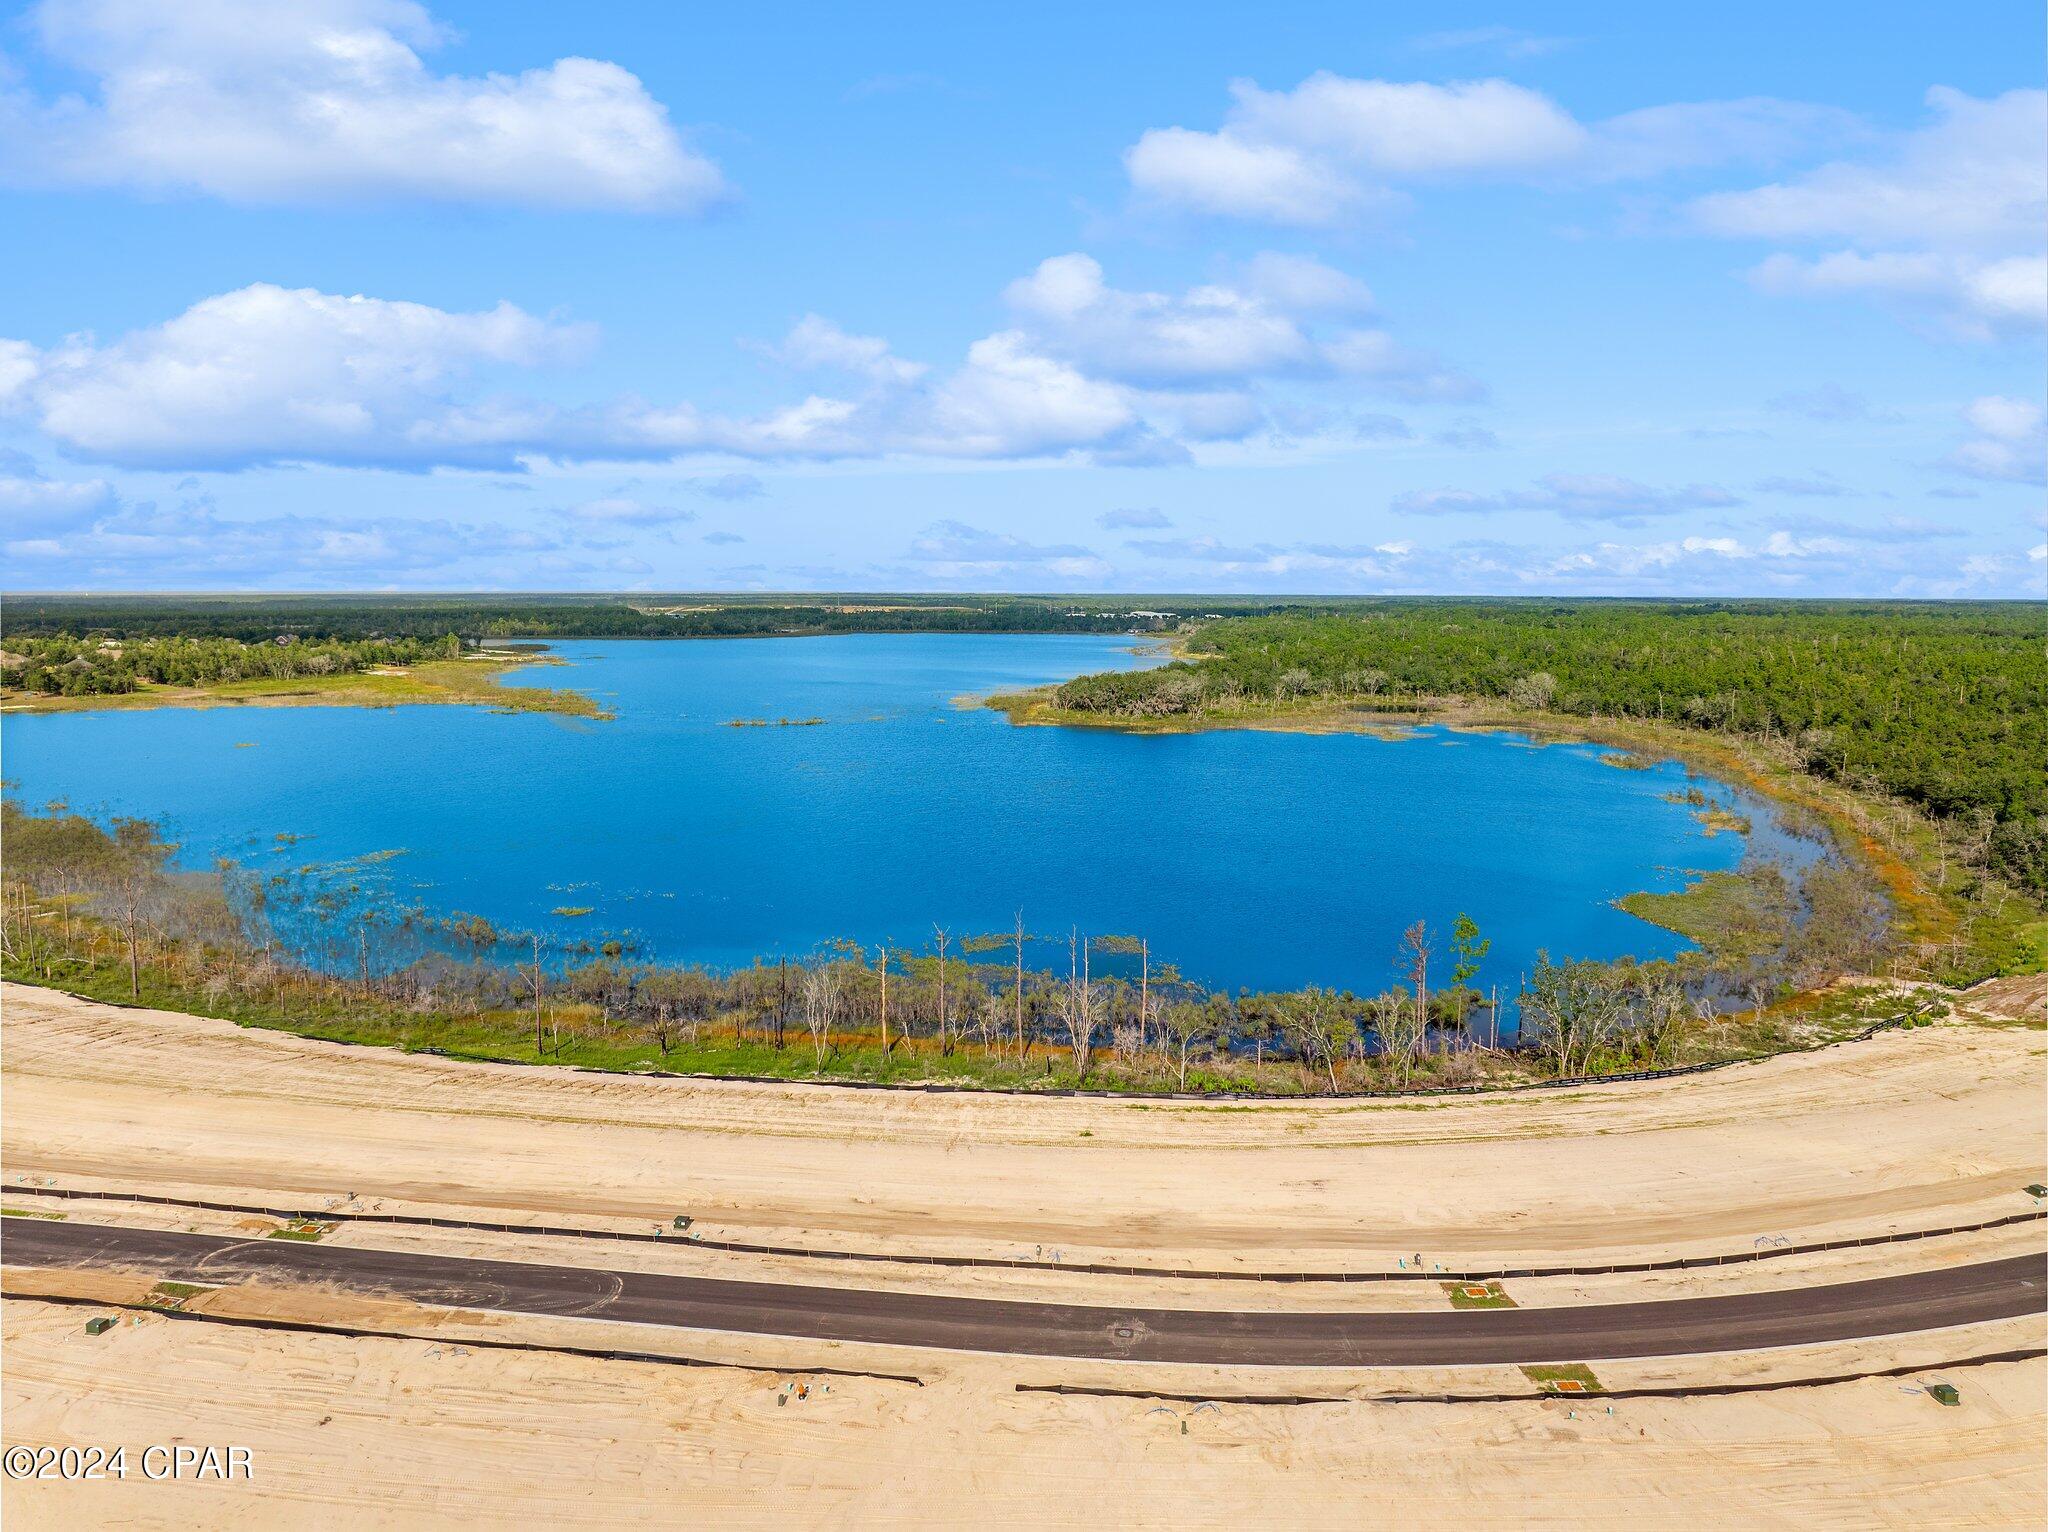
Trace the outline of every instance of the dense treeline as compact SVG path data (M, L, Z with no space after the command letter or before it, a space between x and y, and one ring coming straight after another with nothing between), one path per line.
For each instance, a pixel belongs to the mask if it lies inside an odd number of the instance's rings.
M9 802L0 811L7 856L0 905L0 956L10 977L331 1036L503 1058L733 1073L810 1073L885 1079L948 1077L994 1084L1069 1084L1188 1089L1328 1091L1585 1074L1755 1053L1796 1040L1766 1002L1867 963L1883 929L1851 868L1823 862L1773 932L1753 931L1746 951L1648 963L1540 960L1515 998L1522 1024L1502 1047L1485 936L1466 919L1446 934L1411 925L1388 956L1390 985L1367 996L1324 989L1237 995L1192 985L1135 938L1067 935L1054 968L1031 965L1024 931L967 938L941 931L922 949L844 945L729 972L639 960L627 942L599 939L573 945L365 897L363 884L279 873L257 878L223 863L212 877L177 873L173 848L152 823L124 818L105 828L59 807L34 815Z
M1813 774L1897 796L1958 828L1988 866L2036 893L2048 892L2048 607L2038 603L1472 603L1396 604L1356 615L1259 617L1204 626L1187 645L1200 660L1149 671L1083 677L1059 687L1056 701L1066 709L1131 718L1184 716L1244 705L1326 700L1389 708L1469 696L1579 717L1662 720L1785 744Z
M1152 597L1084 598L895 595L772 597L692 596L602 597L128 596L11 596L4 615L10 636L219 636L257 642L287 630L309 638L439 637L452 632L466 639L610 637L659 638L745 637L860 632L1112 632L1169 628L1184 620L1279 610L1283 603Z
M44 637L10 633L0 654L0 684L43 695L80 696L125 694L144 686L199 687L249 679L283 679L356 673L377 666L401 666L461 656L462 640L450 632L434 638L335 639L273 633L253 640L225 636L88 638L65 635Z

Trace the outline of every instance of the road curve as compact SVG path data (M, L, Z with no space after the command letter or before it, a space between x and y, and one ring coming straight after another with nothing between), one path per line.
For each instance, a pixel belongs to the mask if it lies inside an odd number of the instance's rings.
M1677 1300L1564 1308L1417 1312L1259 1312L1096 1307L830 1286L804 1286L458 1257L266 1239L255 1240L7 1217L0 1261L14 1266L119 1268L189 1281L320 1284L355 1294L451 1306L755 1334L1052 1357L1230 1365L1355 1366L1520 1364L1739 1351L1884 1336L2043 1313L2048 1307L2048 1255L2033 1255L1844 1284Z

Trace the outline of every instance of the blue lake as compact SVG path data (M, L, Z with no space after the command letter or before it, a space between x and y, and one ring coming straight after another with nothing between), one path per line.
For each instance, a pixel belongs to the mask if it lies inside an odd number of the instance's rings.
M579 936L629 934L647 955L726 967L839 939L924 946L936 921L958 935L1009 930L1020 908L1031 932L1138 933L1191 977L1229 987L1387 986L1399 930L1420 917L1442 932L1465 910L1494 941L1481 983L1511 988L1539 947L1574 956L1667 955L1684 944L1613 907L1615 897L1739 862L1742 836L1705 837L1688 809L1664 796L1695 784L1778 840L1769 806L1666 764L1636 772L1601 764L1599 749L1424 729L1413 739L1234 731L1163 737L1011 725L1000 713L955 706L955 698L1153 661L1116 636L873 636L773 640L558 643L571 668L532 667L511 684L578 686L618 712L610 723L498 714L467 707L170 709L7 718L4 769L16 801L164 818L193 868L224 855L267 869L403 850L378 868L395 893L435 909ZM732 728L731 719L816 717L819 727Z

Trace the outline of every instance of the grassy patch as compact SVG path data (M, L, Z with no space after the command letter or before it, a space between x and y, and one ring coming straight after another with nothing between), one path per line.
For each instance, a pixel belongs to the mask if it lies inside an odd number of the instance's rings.
M1703 876L1676 893L1637 892L1619 898L1617 905L1634 916L1682 935L1708 951L1739 956L1768 951L1776 942L1784 924L1783 902L1787 896L1781 880L1763 878L1744 872L1714 872Z
M1694 817L1702 827L1702 833L1709 838L1722 833L1734 833L1747 836L1752 830L1752 821L1747 817L1719 807L1711 807L1695 813Z
M1607 752L1598 757L1603 764L1616 769L1635 771L1651 770L1656 763L1647 757L1630 752Z
M486 705L499 712L540 712L600 719L611 717L595 700L575 690L531 687L505 687L499 683L506 672L533 661L494 657L426 661L402 670L366 671L334 675L243 679L199 687L140 686L135 692L88 696L31 696L10 691L5 699L10 710L46 712L169 707L284 706L312 705L377 707L432 703Z
M158 1283L153 1286L144 1301L153 1307L165 1309L182 1309L190 1299L215 1290L207 1286L167 1280Z
M0 1207L0 1216L44 1219L51 1221L62 1221L68 1218L67 1214L60 1212L18 1208L19 1207Z
M1518 1307L1497 1280L1481 1283L1449 1282L1441 1284L1453 1309L1507 1309Z
M1604 1389L1590 1369L1584 1364L1522 1366L1521 1370L1530 1381L1539 1385L1547 1394L1584 1395L1602 1393Z
M332 1231L335 1226L312 1220L299 1219L282 1228L270 1231L266 1238L291 1240L305 1242L319 1242L325 1234Z

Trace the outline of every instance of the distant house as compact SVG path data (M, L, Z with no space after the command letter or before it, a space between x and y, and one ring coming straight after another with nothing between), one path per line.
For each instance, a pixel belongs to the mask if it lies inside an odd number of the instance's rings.
M290 634L281 634L276 637L274 641L276 645L283 646L291 645L297 641L296 635Z
M12 669L21 667L27 663L26 657L12 652L0 651L0 669Z
M89 673L95 669L93 662L82 656L78 656L65 663L59 669L69 672L78 673Z

